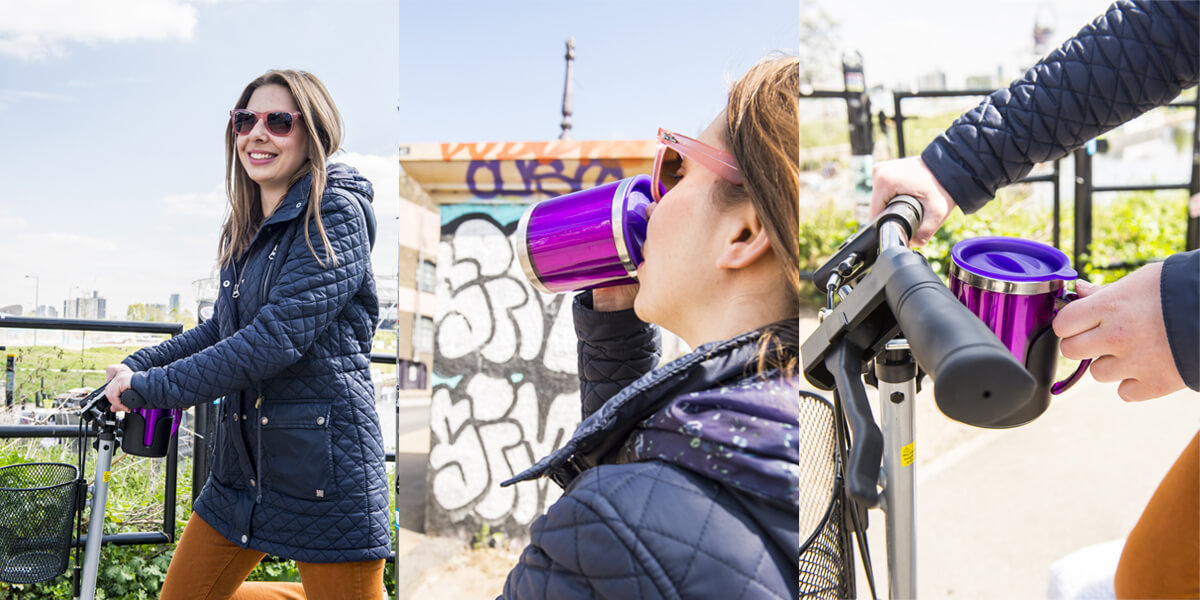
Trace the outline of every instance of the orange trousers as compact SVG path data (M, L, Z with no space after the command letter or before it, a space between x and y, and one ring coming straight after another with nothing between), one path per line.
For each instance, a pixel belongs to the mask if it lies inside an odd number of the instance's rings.
M385 560L339 563L297 563L302 583L282 582L244 582L245 578L266 555L261 552L242 548L228 541L194 512L189 520L173 555L159 600L340 600L347 599L384 600L383 572Z
M1121 599L1200 598L1200 433L1198 433L1164 477L1126 541L1114 580L1115 595Z

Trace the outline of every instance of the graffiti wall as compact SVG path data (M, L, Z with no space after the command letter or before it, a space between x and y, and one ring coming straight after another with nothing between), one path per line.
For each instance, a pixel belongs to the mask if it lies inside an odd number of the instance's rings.
M546 142L425 145L422 160L401 163L439 203L441 234L437 259L436 307L426 530L436 534L469 537L485 524L514 538L527 538L529 524L560 496L560 488L544 478L503 488L498 485L566 442L580 421L577 363L570 294L552 295L537 293L523 276L512 238L524 208L536 200L615 181L648 168L653 149L642 142ZM640 156L635 161L618 158L635 146Z

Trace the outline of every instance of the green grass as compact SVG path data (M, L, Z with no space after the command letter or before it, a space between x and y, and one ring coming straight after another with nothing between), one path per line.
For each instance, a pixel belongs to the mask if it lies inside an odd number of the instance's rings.
M85 387L95 388L104 383L104 370L107 365L118 363L141 346L135 346L72 348L39 345L35 346L9 346L5 353L15 355L14 400L18 403L24 401L30 403L39 395L44 398L49 398L74 388ZM44 405L49 408L48 400Z

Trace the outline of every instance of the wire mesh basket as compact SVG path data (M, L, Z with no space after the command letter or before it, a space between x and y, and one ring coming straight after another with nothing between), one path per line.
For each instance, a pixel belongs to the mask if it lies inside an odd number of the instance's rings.
M0 467L0 581L17 584L34 583L51 579L66 571L72 542L72 525L76 507L78 469L74 465L59 463L25 463Z
M842 479L834 407L829 401L818 395L802 392L800 407L800 529L803 541L799 556L799 597L804 598L836 600L855 596L852 548L848 531L845 525L845 507L842 501Z

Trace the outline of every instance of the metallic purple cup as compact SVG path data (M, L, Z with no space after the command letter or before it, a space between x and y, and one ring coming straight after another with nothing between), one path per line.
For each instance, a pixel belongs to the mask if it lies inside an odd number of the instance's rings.
M1080 379L1090 364L1090 359L1082 361L1074 373L1065 380L1053 384L1058 354L1058 339L1051 326L1057 311L1074 297L1074 293L1065 291L1065 284L1078 278L1066 255L1052 246L1024 239L1003 237L979 237L958 242L951 251L950 288L953 294L997 335L1001 341L1038 381L1038 389L1029 405L1017 411L998 427L1015 426L1036 418L1048 407L1050 395L1062 393Z
M637 268L642 261L641 247L646 235L647 208L651 202L651 178L645 175L637 176L541 201L527 208L520 219L516 232L515 243L523 272L535 288L544 293L556 293L633 283L637 282Z
M129 454L146 457L162 457L166 455L170 438L176 435L182 419L182 410L150 408L148 409L131 409L124 419L124 436L122 442L122 450Z

